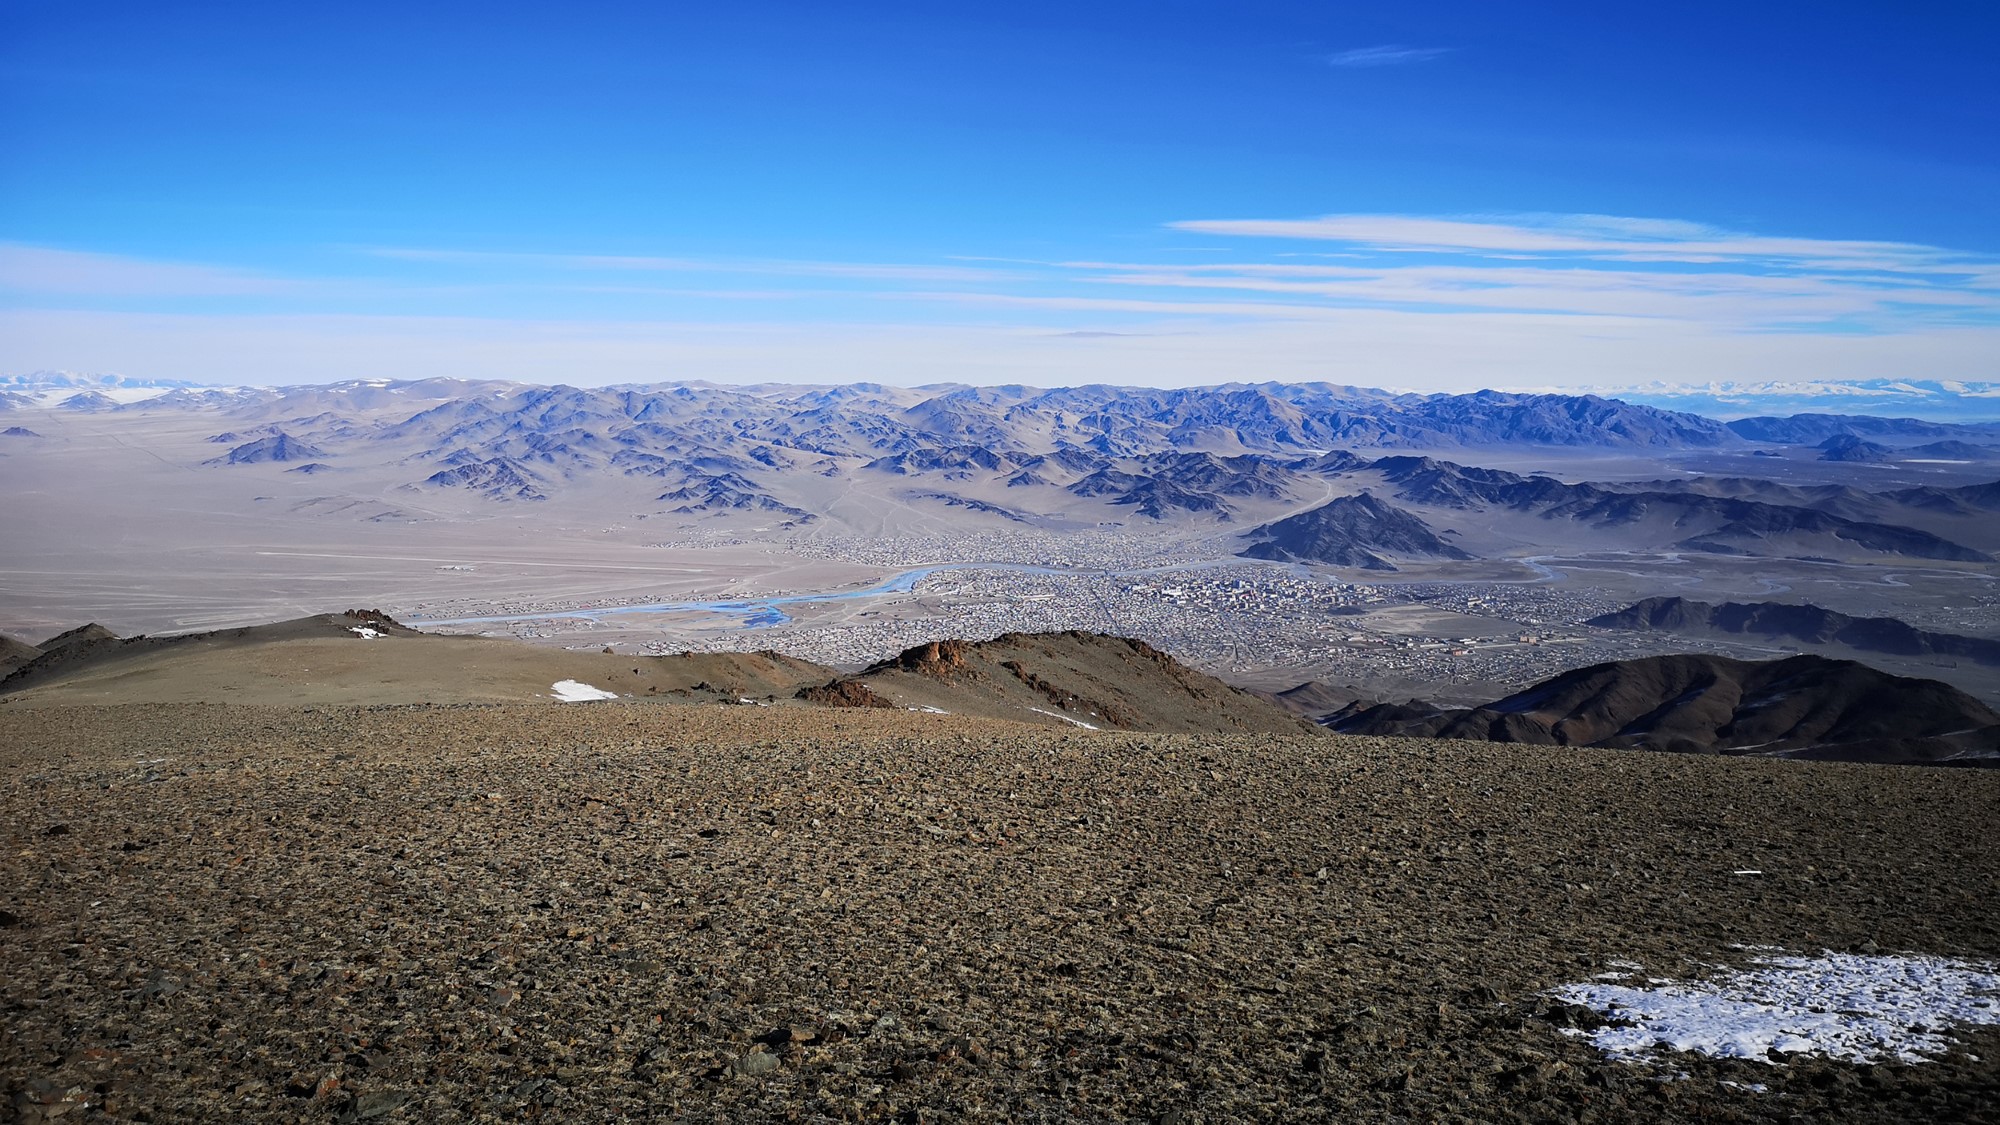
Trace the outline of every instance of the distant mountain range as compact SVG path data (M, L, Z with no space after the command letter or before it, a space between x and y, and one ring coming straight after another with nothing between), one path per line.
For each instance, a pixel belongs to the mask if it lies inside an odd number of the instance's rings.
M1996 542L1975 527L2000 508L2000 483L1873 492L1845 486L1791 486L1756 477L1577 483L1462 464L1420 451L1534 447L1659 452L1793 446L1787 457L1978 462L2000 454L2000 437L1974 426L1853 416L1754 417L1729 423L1586 395L1413 395L1326 384L1240 384L1171 390L1107 387L667 386L588 388L447 380L371 380L286 388L150 388L145 392L66 375L13 381L30 407L119 419L203 419L226 452L199 462L218 472L296 472L301 480L330 473L398 511L404 502L379 490L433 498L412 505L563 502L585 493L609 497L636 514L803 524L832 517L826 498L851 486L906 508L961 520L1050 527L1140 521L1247 527L1236 549L1251 558L1393 570L1400 560L1448 561L1549 538L1529 520L1566 522L1564 541L1604 537L1620 548L1819 558L1878 555L1985 564ZM1481 519L1483 541L1441 522L1461 511L1503 516L1515 532ZM355 495L338 499L306 510L352 512ZM12 443L10 455L31 456L34 445Z
M811 451L897 453L923 445L993 445L1029 451L1081 448L1122 456L1189 448L1220 452L1322 450L1336 447L1445 448L1494 444L1674 448L1728 445L1737 439L1714 420L1586 395L1481 393L1418 395L1325 384L1240 384L1178 389L1094 386L1067 388L932 386L905 389L866 384L835 387L685 384L584 389L446 380L371 380L296 387L201 388L191 384L44 373L5 379L0 388L49 406L115 389L162 392L135 402L109 395L108 405L141 410L207 408L238 416L315 406L316 410L371 410L397 402L456 402L448 409L415 422L466 439L525 423L535 432L560 432L562 422L619 421L632 425L701 422L731 427L744 437ZM91 408L97 400L84 397L72 408Z
M1814 605L1767 602L1713 604L1676 597L1649 598L1618 611L1589 619L1585 624L1603 628L1662 631L1696 635L1747 635L1845 646L1854 649L1900 655L1936 655L1962 657L1983 664L2000 665L2000 640L1921 630L1900 620L1886 617L1853 617Z
M44 370L25 374L8 376L0 375L0 390L46 390L56 388L80 388L165 389L200 387L204 384L181 380L141 378L99 373L80 373Z
M1656 383L1598 388L1598 392L1624 401L1724 418L1797 413L1841 413L1894 414L1934 420L1964 422L2000 422L2000 383L1913 379L1903 380L1720 382L1678 384Z
M1965 693L1937 681L1893 676L1854 662L1804 656L1759 663L1705 655L1671 655L1605 663L1571 671L1517 693L1474 708L1446 709L1423 703L1352 705L1324 720L1330 729L1343 733L1912 764L2000 766L2000 715Z
M1919 456L1914 445L1942 440L1993 441L2000 438L2000 422L1946 422L1921 419L1826 413L1802 413L1784 417L1764 415L1737 419L1726 423L1728 430L1749 442L1783 445L1821 445L1830 440L1849 438L1864 439L1898 448L1898 457Z
M1754 479L1718 478L1691 481L1624 483L1566 483L1551 477L1460 465L1427 457L1390 456L1369 466L1394 485L1398 498L1427 506L1471 510L1510 509L1602 528L1649 525L1674 536L1667 544L1680 549L1720 554L1761 554L1777 544L1835 543L1870 551L1952 561L1989 562L1992 556L1924 530L1841 514L1832 501L1847 501L1847 511L1884 515L1906 502L1901 495L1835 488L1821 493ZM1983 508L1987 495L1982 485L1965 490L1941 490L1936 500Z

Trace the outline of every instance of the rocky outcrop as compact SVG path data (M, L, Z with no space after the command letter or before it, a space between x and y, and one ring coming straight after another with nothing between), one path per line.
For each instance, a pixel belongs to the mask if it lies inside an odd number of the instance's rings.
M974 646L970 642L956 639L946 639L912 647L892 658L878 662L865 670L863 675L886 671L896 670L948 682L964 678L974 674L970 658Z
M826 684L806 687L797 692L795 698L820 705L839 708L894 708L894 704L878 695L864 683L849 679L836 679Z

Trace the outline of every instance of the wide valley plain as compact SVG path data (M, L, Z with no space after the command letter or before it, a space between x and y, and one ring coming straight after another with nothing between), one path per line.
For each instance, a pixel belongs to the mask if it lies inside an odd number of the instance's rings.
M222 431L311 432L289 414L315 410L319 427L384 427L465 393L466 383L389 389L361 384L313 393L314 402L260 401L229 407L84 410L14 409L5 418L37 436L0 439L0 474L8 478L10 533L0 545L0 632L33 639L95 620L121 634L217 629L360 605L435 628L637 652L778 650L837 666L861 666L926 640L1073 627L1142 637L1229 681L1273 689L1320 679L1384 697L1424 692L1443 700L1489 698L1571 667L1665 651L1703 651L1754 659L1834 647L1596 629L1581 623L1648 597L1673 594L1708 602L1783 600L1954 633L2000 635L2000 567L1775 541L1753 554L1681 549L1647 521L1608 527L1509 511L1411 507L1476 559L1398 559L1393 573L1240 557L1246 531L1382 483L1377 473L1300 477L1280 495L1242 498L1233 512L1165 511L1152 516L1056 487L1019 489L954 471L928 477L870 467L872 449L777 474L791 512L661 501L662 480L578 463L538 500L425 483L447 441L372 437L346 456L217 464ZM1763 457L1769 446L1595 448L1490 444L1469 448L1368 450L1612 486L1709 479L1872 493L1978 485L2000 476L2000 461L1832 462L1808 447ZM1948 657L1875 653L1869 660L1888 671L1939 679L2000 703L2000 668ZM1984 553L2000 548L2000 518L1905 507L1896 520Z

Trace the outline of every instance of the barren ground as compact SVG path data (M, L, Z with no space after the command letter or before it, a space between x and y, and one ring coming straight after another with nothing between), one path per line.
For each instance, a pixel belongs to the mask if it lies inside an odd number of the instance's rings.
M615 703L568 706L0 708L0 1007L0 1088L23 1120L839 1120L2000 1120L2000 1031L1974 1033L1950 1057L1916 1066L1670 1059L1650 1067L1611 1062L1557 1028L1569 1018L1542 994L1626 958L1666 977L1741 958L1736 944L2000 957L2000 776L1982 773L1425 742L1070 733L942 716Z

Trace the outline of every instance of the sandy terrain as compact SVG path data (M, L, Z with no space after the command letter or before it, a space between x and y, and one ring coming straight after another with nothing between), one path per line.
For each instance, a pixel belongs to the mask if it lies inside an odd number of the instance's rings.
M2000 1121L2000 1031L1966 1032L1944 1058L1915 1065L1707 1059L1612 1060L1563 1026L1590 1021L1548 993L1631 963L1653 976L1696 977L1751 958L1742 946L2000 959L2000 776L1978 773L1356 739L1093 734L929 715L601 703L557 706L0 708L0 1005L0 1089L21 1120L891 1120Z

